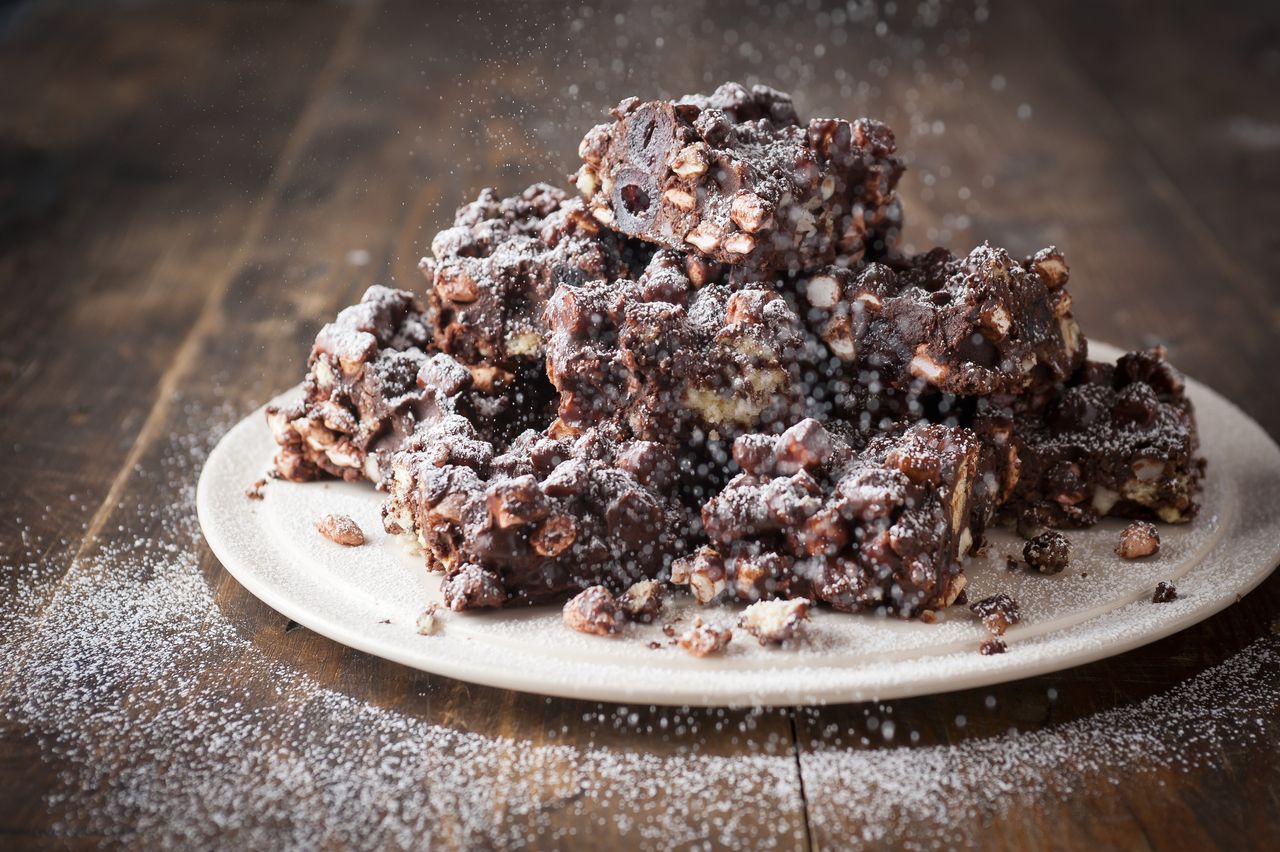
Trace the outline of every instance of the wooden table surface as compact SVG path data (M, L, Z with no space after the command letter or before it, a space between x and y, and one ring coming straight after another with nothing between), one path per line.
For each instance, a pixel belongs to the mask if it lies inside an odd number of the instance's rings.
M910 168L902 184L910 244L966 247L985 238L1021 253L1055 242L1070 258L1076 313L1087 335L1129 347L1161 341L1184 371L1212 385L1280 436L1280 97L1280 5L1155 3L1141 13L1069 0L936 7L904 1L870 11L811 3L640 4L565 8L561 3L231 2L122 2L0 4L0 650L0 845L77 846L132 839L181 845L297 839L299 825L354 818L351 834L320 834L319 846L403 843L379 832L397 803L297 793L292 809L254 807L271 780L246 775L227 784L220 832L182 824L193 808L140 781L158 759L131 744L147 717L148 683L115 680L114 721L65 709L96 706L90 680L60 706L30 649L64 597L123 582L114 553L167 541L179 496L171 461L299 377L315 329L375 281L417 286L416 261L453 209L488 184L510 193L537 179L564 182L581 132L621 96L705 90L728 78L793 90L803 114L876 115L895 127ZM1209 749L1194 760L1144 759L1142 752L1080 763L1068 747L1115 715L1207 698L1185 685L1280 635L1280 573L1222 614L1171 638L1103 662L1003 686L889 703L761 712L686 711L632 707L621 726L615 708L472 686L370 658L290 625L239 587L197 541L200 574L215 604L206 615L244 641L208 649L164 691L168 708L208 708L204 690L244 683L233 708L267 719L289 697L250 671L249 655L350 700L328 721L358 743L374 710L496 742L577 748L569 753L678 760L704 756L730 778L720 798L740 805L729 829L705 819L688 788L655 784L638 818L625 774L558 791L554 772L527 778L496 760L479 814L434 817L414 838L443 845L601 847L675 843L712 846L979 845L990 848L1276 848L1280 843L1280 708L1261 707L1248 738L1183 743L1180 730L1152 722L1152 754ZM899 797L903 774L862 777L861 799L823 768L862 758L871 766L932 757L959 762L947 795ZM1014 730L1047 752L1069 754L1020 789L1001 789L982 750ZM218 772L218 753L167 744L168 778ZM263 746L289 752L304 728L265 727ZM409 776L404 796L432 802L442 778ZM795 767L782 780L751 774L752 755ZM898 737L877 736L892 717Z

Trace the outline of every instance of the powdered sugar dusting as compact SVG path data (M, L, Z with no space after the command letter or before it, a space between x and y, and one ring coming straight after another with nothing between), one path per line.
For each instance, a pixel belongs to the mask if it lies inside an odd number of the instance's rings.
M367 486L349 483L313 484L275 483L261 502L245 501L242 486L270 456L271 442L258 417L250 416L225 439L206 465L198 501L211 547L248 590L291 618L348 645L425 670L494 686L587 699L667 704L738 705L816 703L897 697L1011 680L1097 659L1167 635L1219 611L1262 579L1280 558L1275 505L1280 505L1280 452L1258 427L1207 388L1191 382L1211 472L1202 495L1203 511L1192 524L1165 526L1160 556L1134 564L1113 553L1123 522L1110 519L1094 528L1069 532L1074 554L1069 570L1051 577L1004 567L1006 555L1020 554L1022 544L1010 531L995 531L989 555L965 568L972 600L1005 591L1017 599L1025 618L1006 635L1011 652L988 658L975 653L987 634L966 608L949 608L932 624L817 609L803 639L782 650L736 642L716 657L697 660L666 648L660 624L629 626L623 641L605 642L564 629L554 608L447 615L440 633L426 643L413 626L423 606L439 599L439 579L378 529L381 496ZM357 558L315 535L312 522L331 510L349 514L374 536ZM1150 606L1151 591L1159 581L1176 581L1181 597L1170 605ZM694 615L690 597L675 595L662 622ZM735 608L702 611L712 621L736 622Z
M801 846L800 834L759 835L759 813L795 813L801 806L796 757L755 724L767 711L752 711L737 726L737 754L707 753L700 732L726 725L724 711L683 708L642 713L608 704L582 718L580 730L633 732L634 750L567 744L543 744L458 730L330 689L284 662L268 657L220 611L200 566L202 547L193 509L195 473L229 414L188 405L184 414L195 438L176 438L150 475L162 483L154 505L130 509L151 516L154 532L134 539L122 534L78 566L39 618L24 617L4 636L5 720L33 733L65 771L46 804L61 816L59 831L177 846L224 842L300 847L354 843L365 845L510 845L572 841L565 814L599 814L602 829L645 846L670 847L709 839L728 846ZM1162 769L1191 770L1217 751L1275 742L1280 694L1280 637L1270 636L1174 690L1137 704L1038 731L917 749L904 729L883 746L849 750L831 738L801 758L812 828L820 835L857 813L865 841L893 837L898 824L934 826L908 840L923 849L971 839L981 816L998 815L1043 793L1050 777L1056 790ZM694 746L681 754L656 755L644 744L655 728L690 732ZM202 677L202 659L238 659L229 676ZM754 787L748 812L724 792L746 783Z
M1010 811L1042 804L1046 795L1067 795L1117 787L1160 770L1186 772L1209 765L1220 765L1224 751L1275 747L1280 727L1275 711L1280 695L1280 635L1263 637L1218 667L1206 671L1170 691L1139 702L1045 729L967 740L958 745L926 747L889 746L856 751L824 746L801 757L806 788L839 793L811 798L809 820L818 835L849 828L852 814L865 842L890 840L907 849L954 848L981 844L984 823ZM894 828L904 817L913 824L931 813L943 820L931 831L894 834ZM892 730L885 739L905 738Z

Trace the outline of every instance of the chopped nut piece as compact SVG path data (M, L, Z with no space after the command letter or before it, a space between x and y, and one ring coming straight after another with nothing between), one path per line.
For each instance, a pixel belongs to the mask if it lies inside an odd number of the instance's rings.
M251 487L245 490L245 494L248 499L260 501L264 499L264 495L263 490L268 482L268 478L261 478L253 483Z
M349 516L337 514L329 514L320 519L316 525L317 530L328 539L338 544L346 546L359 546L365 544L365 537L360 527Z
M564 623L571 628L580 632L603 636L614 635L621 632L625 623L625 615L612 594L603 586L591 586L564 604L562 615Z
M710 254L716 249L720 241L720 234L714 225L708 221L704 221L686 234L685 241L705 254Z
M842 294L840 283L834 275L818 275L809 279L805 285L805 294L810 306L822 310L830 310L838 304Z
M502 606L508 596L499 576L494 572L473 563L463 563L456 570L451 570L441 587L447 606L454 611Z
M1044 574L1057 574L1066 568L1070 559L1070 543L1064 535L1054 530L1047 530L1028 541L1024 547L1023 554L1027 564Z
M582 195L588 197L593 196L599 187L598 176L595 170L588 165L584 165L579 169L575 178L575 185Z
M571 547L576 539L577 531L573 519L566 515L548 517L537 532L530 537L530 543L536 553L542 556L549 557L559 556Z
M424 636L432 635L438 632L440 628L440 619L438 615L439 606L436 604L432 604L417 617L416 624L417 633Z
M804 470L812 472L828 461L834 450L834 443L829 433L816 419L806 418L788 429L779 436L774 449L775 468L779 474L788 475Z
M1067 283L1069 275L1069 270L1064 257L1055 247L1048 247L1041 250L1027 259L1026 266L1037 274L1050 290L1057 290Z
M923 350L923 344L920 350L910 362L910 371L913 376L923 379L931 384L941 385L948 374L948 367L933 360Z
M724 250L729 254L735 256L742 256L750 254L755 248L756 242L754 238L747 234L743 233L736 233L729 237L724 242Z
M672 188L664 191L663 198L677 208L686 212L693 211L696 207L696 197L683 189L676 188Z
M1157 529L1152 523L1141 521L1135 521L1127 526L1121 534L1119 543L1115 549L1115 553L1125 559L1136 559L1156 554L1159 550L1160 544L1160 537Z
M709 167L708 162L708 151L706 145L701 143L695 143L685 147L678 152L671 166L672 172L678 176L684 178L696 177L706 173Z
M1007 651L1007 646L1001 639L993 638L981 644L979 650L980 654L987 656L991 655L1002 654Z
M1017 602L1006 593L999 593L983 599L970 605L970 609L983 621L984 625L993 636L1000 636L1004 634L1009 626L1020 622L1020 616Z
M435 290L442 299L460 304L473 303L479 296L480 289L477 281L463 270L459 269L451 269L447 272L442 268L436 275Z
M744 191L737 194L732 200L730 210L730 217L742 229L750 233L754 233L770 225L772 220L773 208L767 201L752 193Z
M697 657L704 657L719 652L728 645L732 638L732 629L725 627L721 627L703 622L701 618L696 618L690 629L679 637L678 643L683 650Z
M497 526L502 529L536 523L546 517L548 513L547 500L540 490L536 478L530 474L490 485L487 494L487 504Z
M796 633L801 622L808 619L811 602L803 597L789 600L776 599L759 601L747 607L743 612L737 625L745 629L759 640L760 644L779 644L793 637Z
M694 555L675 560L672 565L671 582L676 585L687 585L699 604L706 605L717 599L725 590L727 585L725 568L723 560L715 549L709 546L704 546Z
M622 609L631 620L643 623L652 623L661 612L663 601L664 591L661 583L652 579L640 581L634 584L618 597L618 602Z
M1178 596L1176 588L1172 583L1161 581L1157 585L1152 598L1152 603L1162 603L1174 601Z

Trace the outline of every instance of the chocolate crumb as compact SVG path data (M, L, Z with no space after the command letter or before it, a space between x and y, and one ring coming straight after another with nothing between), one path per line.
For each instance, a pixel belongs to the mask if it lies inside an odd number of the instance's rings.
M365 537L360 527L349 516L338 514L329 514L320 519L316 525L317 530L328 539L338 544L346 546L359 546L365 544Z
M1056 574L1065 569L1070 559L1070 541L1061 533L1054 530L1047 530L1028 541L1024 547L1023 555L1028 565L1045 574Z
M993 638L981 644L979 650L980 654L987 656L1006 653L1007 649L1007 645L1001 640L997 638Z
M1178 598L1178 594L1176 588L1172 583L1161 581L1157 585L1152 598L1152 603L1161 603L1170 602Z
M426 636L435 634L440 629L440 620L437 614L440 607L438 604L432 604L425 609L418 617L416 623L417 632L421 635Z
M974 603L969 607L983 622L988 631L994 636L1002 636L1009 626L1019 623L1020 619L1019 607L1016 601L1006 593L998 593Z
M630 620L642 623L652 623L660 613L663 603L664 588L659 581L649 579L639 581L631 586L617 598L618 604Z
M719 652L729 644L733 635L731 629L703 622L701 618L695 618L694 624L678 640L680 647L693 656L704 657Z
M1006 558L1006 565L1005 563L1006 570L1015 571L1019 569L1022 564L1017 558L1010 556Z
M757 638L761 645L782 643L794 637L802 622L808 620L811 602L803 597L789 600L780 599L759 601L747 607L740 617L738 625Z
M584 590L565 604L562 615L565 624L575 630L585 633L604 636L616 635L622 631L625 625L626 615L617 601L607 588L601 585L595 585Z

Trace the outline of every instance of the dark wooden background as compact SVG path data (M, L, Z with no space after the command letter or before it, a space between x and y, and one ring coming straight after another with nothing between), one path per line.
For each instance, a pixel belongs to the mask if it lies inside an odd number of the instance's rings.
M1094 4L1068 0L947 6L935 20L908 1L867 15L832 15L816 3L610 4L583 11L556 3L262 2L0 3L0 628L33 616L95 553L148 534L164 447L191 425L188 406L230 405L243 413L297 379L315 327L377 280L416 286L415 262L452 209L487 184L511 192L536 179L564 182L581 132L621 96L705 90L728 78L795 91L802 113L875 114L896 128L910 168L903 187L911 244L965 247L985 238L1021 253L1056 242L1069 256L1077 316L1089 336L1127 346L1164 342L1178 366L1229 396L1274 435L1280 435L1280 6L1273 3ZM1046 795L960 837L994 848L1276 848L1280 840L1280 741L1273 723L1261 743L1220 753L1194 769L1146 768ZM1173 638L1105 662L1001 687L891 703L899 727L921 732L920 747L979 738L1011 728L1036 732L1163 693L1280 627L1280 573L1226 612ZM204 572L223 615L270 656L352 696L460 729L552 742L547 730L570 729L559 741L670 755L692 746L688 737L640 738L582 719L588 705L472 687L356 654L284 621L245 592L204 552ZM53 837L63 757L20 724L0 726L0 845L84 845L100 837ZM858 728L868 708L854 705L765 715L749 735L702 730L695 747L713 755L839 747L828 733ZM832 814L830 791L807 787L795 812L759 814L762 832L818 847L845 845L860 830L860 813ZM621 829L568 808L539 817L561 827L583 824L580 844L608 844ZM892 846L937 814L904 811L881 843ZM236 679L237 659L213 657L202 676ZM653 803L679 819L680 791ZM494 819L517 819L505 802L494 802ZM0 666L1 687L23 676ZM46 541L33 567L28 541Z

